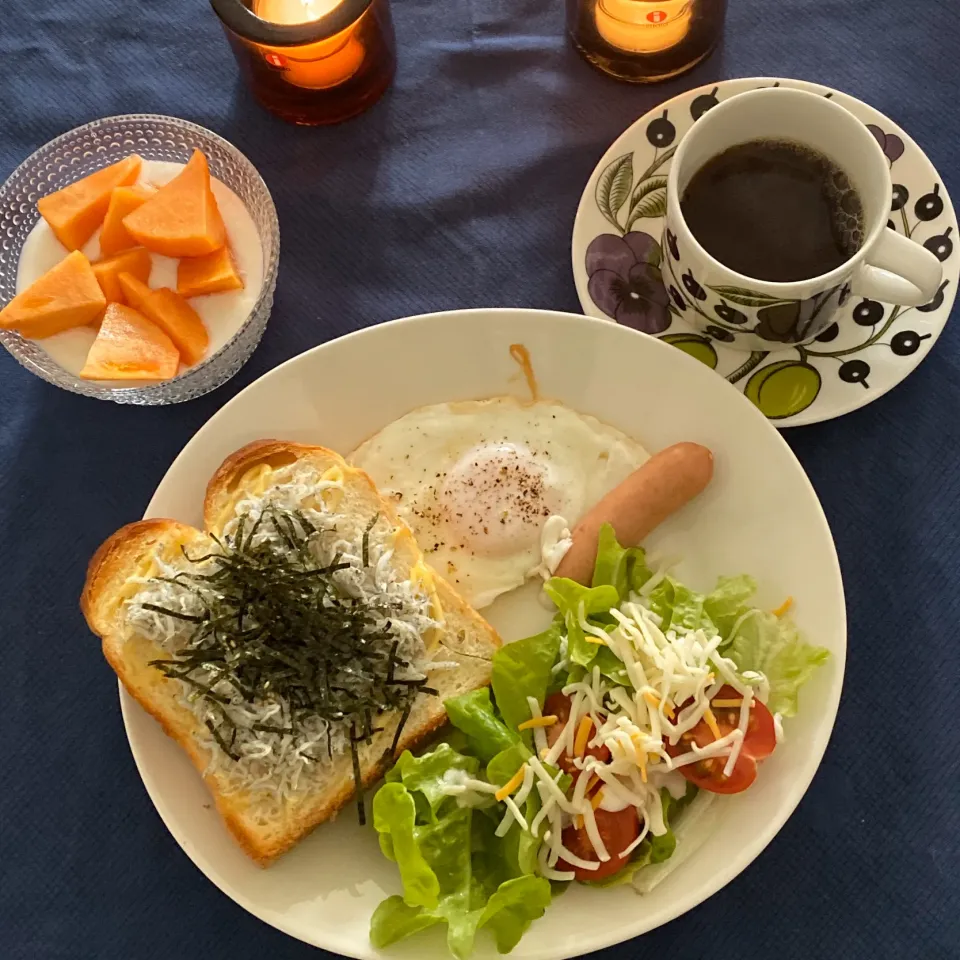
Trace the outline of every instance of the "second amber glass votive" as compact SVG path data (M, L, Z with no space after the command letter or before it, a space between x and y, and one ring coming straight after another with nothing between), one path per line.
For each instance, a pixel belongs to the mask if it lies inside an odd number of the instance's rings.
M685 72L705 58L715 47L722 33L728 0L566 0L568 32L574 45L591 64L614 77L635 82L656 82Z

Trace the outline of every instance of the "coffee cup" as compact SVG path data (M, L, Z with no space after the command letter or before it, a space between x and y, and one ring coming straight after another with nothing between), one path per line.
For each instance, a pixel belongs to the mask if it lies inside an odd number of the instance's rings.
M833 323L838 309L852 295L907 306L920 306L932 300L941 282L942 264L929 250L888 228L893 186L888 163L876 139L854 115L830 99L808 92L785 88L765 88L733 96L699 118L679 143L669 172L664 237L664 278L683 317L708 335L742 350L770 351L811 341ZM715 246L710 253L695 233L683 211L685 193L699 170L747 144L759 142L805 151L831 169L847 191L857 224L837 266L817 275L787 280L762 279L724 265L724 250ZM753 229L748 218L736 227L742 233ZM789 231L791 223L766 226Z

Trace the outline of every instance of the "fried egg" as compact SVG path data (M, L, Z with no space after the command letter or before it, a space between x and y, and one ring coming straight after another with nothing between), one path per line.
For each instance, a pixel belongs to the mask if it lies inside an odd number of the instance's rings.
M552 522L547 532L573 526L585 512L649 457L641 445L618 430L552 401L523 403L509 396L486 400L438 404L418 409L391 423L360 446L349 458L372 477L383 495L394 499L399 516L409 525L433 568L446 577L474 608L482 608L536 574L547 553L542 548L543 528L550 517L563 517L567 524Z

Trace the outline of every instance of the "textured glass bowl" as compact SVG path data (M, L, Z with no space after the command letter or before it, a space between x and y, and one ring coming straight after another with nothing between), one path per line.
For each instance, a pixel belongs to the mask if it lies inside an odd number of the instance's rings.
M119 387L82 379L66 371L47 354L40 342L31 341L12 331L0 330L0 342L26 369L55 385L75 393L121 403L152 405L187 401L213 390L236 374L260 341L272 308L279 258L279 224L270 191L250 161L230 143L205 128L177 118L142 113L100 119L69 131L40 148L16 169L0 190L0 304L14 298L19 257L25 240L39 218L36 200L134 152L149 160L186 162L195 148L204 151L212 174L241 198L256 225L261 244L264 269L261 292L250 313L236 334L217 352L172 380Z

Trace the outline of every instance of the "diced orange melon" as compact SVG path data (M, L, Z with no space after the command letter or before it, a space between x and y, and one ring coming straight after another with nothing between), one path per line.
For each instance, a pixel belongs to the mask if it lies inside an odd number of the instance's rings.
M136 247L92 264L95 276L108 302L125 302L123 290L120 285L119 276L125 273L144 285L148 283L152 267L151 253L142 247Z
M140 313L125 305L111 302L107 307L96 339L90 349L80 376L86 379L153 380L168 380L177 374L180 361L180 354L173 342L162 330Z
M184 258L179 261L177 276L177 292L186 298L235 290L243 288L244 284L237 270L229 246L225 245L215 252L202 257Z
M170 288L159 288L152 293L145 307L146 315L161 327L168 335L178 348L184 363L190 365L198 363L206 354L209 344L209 335L201 318L185 299Z
M126 304L139 311L144 313L144 306L151 295L152 291L145 281L130 273L120 272L117 278L123 300Z
M0 328L18 330L25 338L40 339L51 336L73 327L85 325L95 321L103 311L107 303L90 263L80 251L74 251L7 304L0 313Z
M137 245L136 241L130 236L123 224L123 219L146 201L156 191L140 186L135 185L115 188L111 193L108 207L104 218L100 236L100 247L101 257L110 257Z
M200 361L204 356L209 345L209 335L201 318L183 297L170 288L150 289L130 274L120 274L119 282L127 302L137 309L166 333L176 345L185 364L191 365Z
M110 201L112 191L117 187L129 185L137 181L143 160L134 154L120 161L95 172L54 193L41 198L37 204L39 211L61 243L69 250L77 250L85 244L104 220Z
M129 233L140 244L157 253L172 257L203 256L223 247L226 239L225 227L211 189L208 164L202 152L195 150L190 160L175 178L160 188L157 193L125 218L123 223Z

